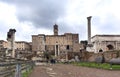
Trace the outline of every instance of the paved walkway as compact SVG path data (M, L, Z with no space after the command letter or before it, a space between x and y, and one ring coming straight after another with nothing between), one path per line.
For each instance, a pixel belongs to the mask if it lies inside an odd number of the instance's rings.
M106 70L91 68L83 67L75 66L67 64L54 64L56 65L52 65L40 66L36 66L33 71L30 75L29 77L120 77L120 71L114 71Z

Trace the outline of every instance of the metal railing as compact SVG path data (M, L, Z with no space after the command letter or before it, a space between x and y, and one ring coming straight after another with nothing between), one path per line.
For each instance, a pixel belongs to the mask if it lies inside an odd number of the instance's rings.
M28 72L29 70L33 68L34 64L34 62L33 61L23 60L17 60L13 61L10 61L0 62L0 77L22 77L22 73L24 72Z

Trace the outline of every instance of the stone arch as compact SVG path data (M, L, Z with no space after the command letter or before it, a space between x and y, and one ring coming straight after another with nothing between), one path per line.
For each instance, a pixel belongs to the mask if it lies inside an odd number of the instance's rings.
M114 48L114 46L110 44L108 45L107 46L108 50L113 50Z
M101 50L100 48L99 52L103 52L102 48Z

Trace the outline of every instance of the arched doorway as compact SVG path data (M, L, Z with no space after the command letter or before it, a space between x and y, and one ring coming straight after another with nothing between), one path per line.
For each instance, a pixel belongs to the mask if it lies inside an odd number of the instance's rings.
M100 48L99 52L103 52L102 48L101 50Z
M108 50L113 50L114 49L113 45L109 44L110 45L107 45Z

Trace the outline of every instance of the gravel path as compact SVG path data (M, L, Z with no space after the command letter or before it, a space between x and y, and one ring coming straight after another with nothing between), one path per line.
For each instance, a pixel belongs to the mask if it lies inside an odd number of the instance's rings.
M120 77L120 71L115 71L105 70L93 68L82 67L70 65L68 64L57 64L53 65L41 66L36 66L33 71L30 75L29 77Z

